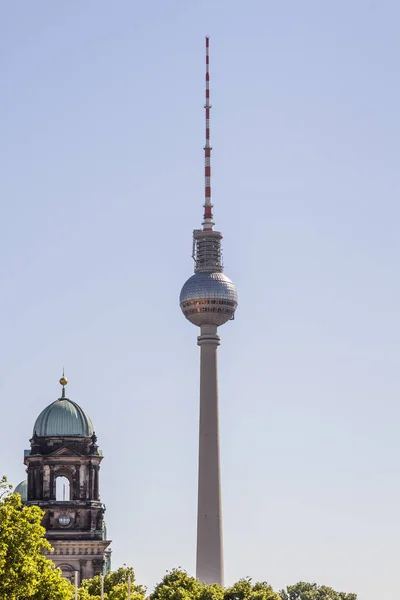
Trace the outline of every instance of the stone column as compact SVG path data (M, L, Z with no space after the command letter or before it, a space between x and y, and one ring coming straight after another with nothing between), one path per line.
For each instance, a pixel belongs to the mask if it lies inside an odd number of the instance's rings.
M81 499L86 499L88 495L87 476L88 478L87 469L87 465L85 464L81 464L80 473L80 479L81 495Z
M37 465L34 467L35 481L35 499L38 500L42 500L43 498L43 483L42 470L41 466Z
M91 510L90 513L90 528L92 531L96 530L97 512L96 510Z
M94 468L94 495L93 497L95 501L99 500L99 465L95 465Z
M55 482L54 469L54 465L51 464L50 467L50 500L55 500L56 498L56 489Z
M80 475L81 466L78 462L75 466L76 471L75 472L75 499L80 499L81 497L81 473Z
M93 499L93 466L91 463L89 466L89 479L88 494L87 492L88 499Z
M223 557L222 524L220 469L219 427L217 364L217 349L220 343L216 325L202 325L198 343L200 347L200 408L198 498L197 545L196 577L202 582L223 584Z
M28 470L27 474L28 486L27 499L30 500L34 500L35 498L35 492L34 471L32 466L28 465Z
M45 464L47 465L43 465L43 499L50 499L51 488L50 487L50 469L49 465Z
M94 575L93 564L92 560L86 560L85 569L85 578L92 578Z

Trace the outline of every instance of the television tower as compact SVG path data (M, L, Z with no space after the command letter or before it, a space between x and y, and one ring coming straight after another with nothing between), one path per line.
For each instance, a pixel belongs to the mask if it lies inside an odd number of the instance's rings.
M217 367L217 350L220 341L217 328L233 318L238 302L236 288L230 279L223 274L223 268L221 246L222 234L214 230L213 207L211 196L210 97L209 84L209 37L206 41L206 95L205 108L206 120L205 163L205 194L203 228L193 231L193 257L195 265L194 274L185 282L180 295L180 306L185 317L192 323L201 328L197 343L200 347L200 407L197 542L196 577L202 582L223 584L223 558L219 426Z

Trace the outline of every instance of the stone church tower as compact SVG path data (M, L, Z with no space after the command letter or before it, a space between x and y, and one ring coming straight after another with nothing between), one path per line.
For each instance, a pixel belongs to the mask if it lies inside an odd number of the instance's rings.
M46 555L62 570L64 576L72 579L77 570L79 581L107 571L110 563L110 541L106 540L104 517L105 505L100 501L99 470L103 456L99 449L91 420L78 404L65 397L66 377L59 379L62 386L62 396L43 410L35 422L30 450L25 450L24 461L27 466L27 481L21 483L14 491L20 493L26 505L37 505L45 511L43 525L46 529L46 536L55 551Z

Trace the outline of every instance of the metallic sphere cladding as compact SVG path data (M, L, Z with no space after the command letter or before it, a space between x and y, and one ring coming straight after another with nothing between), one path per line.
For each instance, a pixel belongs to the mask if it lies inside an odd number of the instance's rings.
M230 279L221 272L197 272L186 281L181 291L180 298L180 305L183 313L190 322L197 326L206 325L206 324L220 326L233 318L238 302L236 287Z

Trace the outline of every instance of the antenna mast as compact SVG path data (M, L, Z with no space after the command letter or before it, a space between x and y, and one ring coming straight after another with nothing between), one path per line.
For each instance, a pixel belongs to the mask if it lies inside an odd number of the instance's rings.
M198 229L193 232L193 250L192 254L195 264L195 272L203 271L206 272L222 272L223 268L222 261L221 244L222 234L214 230L214 223L212 210L213 206L211 198L211 158L210 131L210 84L209 61L209 37L206 37L206 75L205 112L205 144L204 148L205 164L205 193L203 229Z
M213 206L211 198L211 152L212 148L210 145L210 111L211 107L210 102L210 84L209 61L209 37L206 37L206 76L205 107L205 144L204 148L205 158L205 194L204 213L203 230L213 230L214 226L212 210Z

